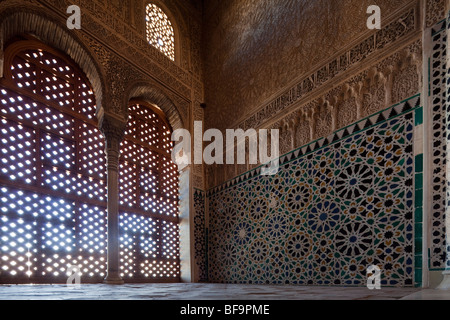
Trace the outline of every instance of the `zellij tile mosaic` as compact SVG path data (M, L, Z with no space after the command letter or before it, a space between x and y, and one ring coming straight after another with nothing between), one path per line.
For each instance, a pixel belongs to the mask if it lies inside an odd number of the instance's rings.
M332 143L302 155L282 165L277 175L267 177L255 175L247 180L240 180L221 189L208 193L209 200L208 274L211 282L269 284L330 285L367 285L367 268L371 265L378 265L382 271L382 284L386 286L414 286L414 186L415 176L413 147L414 125L414 113L411 107L408 112L389 117Z

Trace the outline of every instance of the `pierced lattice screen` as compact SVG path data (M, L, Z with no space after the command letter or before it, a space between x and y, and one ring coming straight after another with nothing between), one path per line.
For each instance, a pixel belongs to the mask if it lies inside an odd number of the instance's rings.
M150 44L158 49L174 62L175 59L175 38L174 29L170 20L163 10L157 6L153 4L148 4L146 8L146 19L147 35L147 39Z
M171 159L172 144L170 140L171 132L169 126L158 112L150 106L136 103L130 106L128 125L125 138L121 145L120 178L120 203L122 207L120 216L121 236L121 275L125 278L157 278L169 280L179 279L179 237L178 214L178 171Z
M79 265L84 281L98 281L106 275L106 202L104 142L94 119L96 110L94 94L82 73L55 53L39 49L27 49L15 53L12 62L0 89L0 142L1 146L0 161L2 165L0 177L1 282L65 282L68 265Z
M83 282L101 282L106 274L107 232L106 191L106 162L104 138L97 128L95 98L90 85L82 73L51 49L25 49L6 52L5 59L11 63L0 85L0 283L66 282L68 265L79 266ZM122 145L123 154L120 168L121 250L123 274L134 280L177 280L179 276L177 205L177 180L167 155L171 147L167 139L171 131L161 118L141 107L133 105L130 112L136 118L130 118L127 138Z

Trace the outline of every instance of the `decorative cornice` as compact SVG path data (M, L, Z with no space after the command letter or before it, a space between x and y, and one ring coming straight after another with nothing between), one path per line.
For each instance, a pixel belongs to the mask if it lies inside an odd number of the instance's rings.
M417 108L421 106L421 96L418 94L402 102L359 121L345 128L339 130L326 137L321 138L284 155L279 158L279 164L282 166L288 163L318 150L334 144L357 133L379 124L383 123L389 119L393 119L402 114L409 113ZM217 186L207 189L207 197L223 191L245 181L256 177L260 175L262 166L260 166Z
M358 74L331 88L327 86L327 91L321 92L319 97L308 99L305 104L296 105L282 113L268 124L263 125L267 129L280 129L280 154L286 154L290 151L307 143L329 135L339 129L351 126L360 119L367 117L389 106L404 100L421 91L422 73L422 40L416 40L375 64L371 64L364 70L360 70ZM223 168L218 168L211 173L215 175L216 182L208 181L210 187L216 185L248 170L249 168L236 167L236 175Z

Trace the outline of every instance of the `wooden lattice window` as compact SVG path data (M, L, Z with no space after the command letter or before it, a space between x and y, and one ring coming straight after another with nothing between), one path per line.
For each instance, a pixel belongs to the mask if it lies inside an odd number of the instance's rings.
M83 282L99 282L105 277L106 269L106 168L104 139L98 128L94 93L89 82L79 68L66 56L32 39L22 39L8 46L5 52L4 78L0 79L0 235L1 283L56 282L66 282L68 266L79 266Z
M174 62L175 59L175 35L173 26L169 18L165 12L159 7L154 4L149 3L146 8L146 26L147 40L150 44L158 49Z
M36 41L27 39L15 42L5 50L5 75L0 81L0 241L0 283L66 282L68 266L77 266L81 272L82 283L100 282L105 278L107 241L106 228L106 162L104 138L98 129L94 94L86 77L68 57ZM178 180L177 171L171 160L170 127L161 111L154 107L134 103L130 108L130 118L122 150L120 166L120 212L122 272L129 282L179 281Z
M120 172L119 180L120 184L120 226L121 230L120 247L121 276L127 281L135 279L156 279L160 281L179 281L180 274L179 247L179 227L178 214L179 210L178 175L177 167L173 162L171 156L172 147L170 126L161 110L154 106L139 102L130 103L128 124L125 138L121 145Z

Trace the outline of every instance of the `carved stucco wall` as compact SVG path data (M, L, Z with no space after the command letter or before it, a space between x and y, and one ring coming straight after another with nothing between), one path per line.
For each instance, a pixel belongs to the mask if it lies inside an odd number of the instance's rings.
M390 7L391 19L385 22L381 31L365 33L351 27L352 23L361 24L357 15L351 15L355 20L346 23L353 41L336 41L340 45L329 52L329 45L321 45L321 39L326 38L332 46L335 39L326 28L325 34L315 34L316 47L309 54L303 54L304 61L299 62L287 51L282 49L293 44L296 37L279 32L278 25L272 20L260 24L256 23L248 28L254 30L255 38L264 39L264 32L268 32L268 38L259 42L253 39L248 43L234 43L226 36L230 28L234 31L247 26L249 13L242 1L232 1L225 5L214 4L209 7L208 21L213 31L207 37L213 48L206 49L213 54L206 58L206 95L208 108L206 114L208 125L220 128L265 128L281 130L280 153L285 154L322 137L332 137L332 133L421 92L425 93L426 78L422 70L424 44L422 38L424 31L445 18L446 9L450 4L444 0L377 2L382 8ZM211 166L206 168L209 187L220 186L209 190L209 220L220 218L221 211L214 208L214 192L228 188L236 181L244 181L259 169L249 171L259 165L235 165L234 170L220 166ZM212 242L209 246L210 258L210 281L228 281L227 276L235 277L233 281L242 281L238 274L231 272L217 278L214 256L217 251ZM422 283L421 262L423 254L419 244L416 249L416 263L415 282ZM330 27L330 18L321 16L309 26L310 30ZM226 24L234 6L245 11L234 22ZM213 234L217 234L221 244L227 246L223 240L226 236L212 229L217 226L211 221L209 241L214 241ZM421 219L417 214L416 236L422 234ZM280 42L273 47L271 32L277 32ZM244 55L255 42L260 47L254 48L256 55ZM417 191L416 215L421 204L421 193ZM268 18L271 14L258 12L256 19ZM420 143L414 147L416 153L420 153ZM234 199L232 191L222 193ZM244 267L239 266L240 275L245 274ZM415 163L421 168L420 154ZM352 1L342 1L338 3L344 6ZM233 217L232 208L225 217ZM291 17L285 14L283 24ZM361 8L366 8L365 3L358 2ZM216 46L222 46L218 51L211 50ZM415 123L420 124L420 114ZM241 185L247 189L249 182ZM239 204L246 200L234 200ZM220 199L220 206L226 202ZM309 38L303 33L301 38ZM419 130L417 140L421 139ZM252 1L245 2L250 6Z
M205 50L206 54L205 67L206 99L208 107L207 122L209 126L221 129L236 126L236 118L241 120L259 108L261 104L297 79L301 75L308 73L312 67L324 64L323 60L327 59L368 33L366 23L368 16L366 12L368 6L375 4L380 6L384 17L406 5L417 2L412 0L386 1L359 0L337 1L300 1L294 0L279 2L267 1L248 1L232 0L211 4L205 10Z
M420 30L424 23L428 28L445 17L445 0L365 1L285 1L279 4L269 1L206 1L204 19L205 33L204 37L205 65L205 97L208 108L205 115L207 126L221 129L240 127L258 127L269 120L267 113L271 114L269 105L280 103L277 99L291 100L287 103L294 103L319 87L326 85L336 85L329 79L338 80L353 68L357 73L366 64L372 64L370 57L379 55L378 59L397 49L405 39L420 39ZM368 31L366 25L367 16L366 7L374 4L379 5L382 11L382 31L375 33ZM294 85L298 85L299 92L288 92ZM407 13L410 8L414 8L412 12Z
M308 2L308 6L294 1L279 7L275 4L262 1L257 3L250 1L208 2L205 9L205 80L205 94L207 107L205 114L207 127L220 128L272 128L281 130L280 153L283 154L329 134L354 122L421 92L422 88L422 31L425 25L431 25L444 17L445 1L376 1L382 10L382 31L368 31L366 25L368 4L351 1ZM219 166L207 169L208 187L213 187L231 179L255 167L255 165L238 165L235 170ZM345 20L345 13L353 18ZM330 11L323 14L324 7Z
M265 41L253 41L262 47L256 49L256 55L245 55L247 48L233 48L234 43L226 35L228 31L210 35L212 41L217 41L214 45L224 45L215 53L220 67L215 68L217 61L208 61L215 56L207 57L205 78L207 105L206 115L208 126L220 128L266 128L281 129L280 154L286 154L293 150L310 150L306 145L312 141L333 140L333 132L347 126L352 127L359 120L365 118L422 92L425 79L422 73L423 50L422 33L425 27L433 25L444 17L445 1L424 1L388 2L383 4L379 1L379 6L390 6L392 15L384 22L382 30L370 33L359 33L354 29L349 41L338 41L339 47L334 47L330 52L328 46L320 42L324 37L332 46L335 39L327 29L321 34L316 34L312 41L317 41L309 53L303 53L301 62L294 61L293 55L282 50L284 45L291 46L293 40L279 32L280 43L273 45L270 32L276 32L278 25L272 21L253 25L256 37ZM265 204L266 184L253 194L252 182L259 179L257 165L235 166L234 170L224 166L212 166L207 168L209 187L220 186L210 189L208 197L209 215L209 280L219 282L256 283L260 281L285 283L286 277L265 279L266 274L275 277L288 269L278 268L280 261L297 261L295 257L291 259L279 254L280 247L265 247L266 239L259 232L270 232L270 222L260 219L261 224L253 224L254 212L264 212L245 205L246 201L260 201ZM420 284L422 280L421 248L419 244L415 249L415 276L406 282ZM236 248L232 243L239 243L240 227L244 229L249 225L248 234L254 246ZM243 1L232 1L231 4L216 7L209 10L230 10L216 22L220 24L228 20L232 5L243 5ZM252 255L255 251L262 252L268 264L260 269ZM324 25L329 29L328 16L304 29L312 32ZM225 27L233 29L246 24L249 20L242 16ZM291 217L296 213L289 209L278 202L276 207ZM232 192L235 183L244 190L242 199ZM287 237L296 237L298 229L286 228ZM423 231L418 214L415 228L418 235ZM324 182L325 194L329 194L336 188ZM236 217L245 217L245 222L229 223ZM274 178L274 189L285 186ZM320 275L317 282L324 285L326 276ZM417 206L421 204L420 192L416 190ZM365 27L366 11L361 11L365 18L359 22ZM286 189L284 195L290 196L296 192ZM228 257L235 267L227 269ZM294 179L294 171L286 175L290 179ZM420 153L420 146L414 146L414 152ZM415 164L419 168L421 164L418 156ZM220 230L222 218L226 227ZM286 13L283 23L291 18ZM344 6L352 1L340 1ZM233 60L234 55L238 55L241 50L242 55ZM227 199L232 199L233 205L228 205ZM253 249L261 245L263 251ZM269 34L264 40L264 29ZM327 154L324 160L332 162ZM368 7L358 2L362 9ZM307 175L304 170L298 176ZM313 284L315 280L310 279L308 284ZM303 268L300 273L308 274ZM419 129L417 139L421 139ZM315 182L324 181L322 177ZM246 265L238 264L244 260Z

